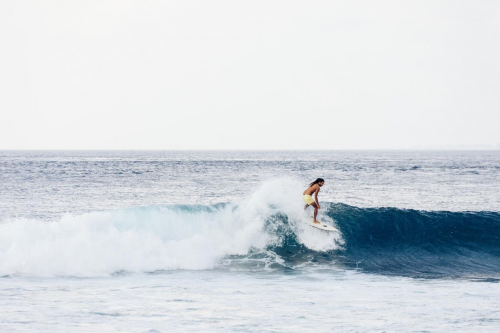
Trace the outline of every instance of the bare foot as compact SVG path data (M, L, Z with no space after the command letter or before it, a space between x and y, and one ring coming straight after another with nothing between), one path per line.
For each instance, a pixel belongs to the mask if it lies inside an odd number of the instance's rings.
M319 221L315 220L313 220L313 223L321 223Z

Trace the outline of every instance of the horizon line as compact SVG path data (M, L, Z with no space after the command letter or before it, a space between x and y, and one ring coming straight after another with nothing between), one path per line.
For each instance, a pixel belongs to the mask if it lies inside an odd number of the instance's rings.
M91 148L75 149L50 149L42 148L44 149L18 148L0 148L0 151L187 151L222 151L245 152L243 151L254 152L293 151L304 151L302 152L311 151L500 151L500 147L498 148L345 148L323 149L291 149L287 148L279 149L175 149L177 148L169 149L105 149L95 149Z

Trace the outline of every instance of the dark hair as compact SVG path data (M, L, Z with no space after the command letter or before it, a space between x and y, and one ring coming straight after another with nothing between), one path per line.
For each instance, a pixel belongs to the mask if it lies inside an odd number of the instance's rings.
M324 182L324 179L320 178L317 178L314 182L310 183L309 187L310 187L321 182Z

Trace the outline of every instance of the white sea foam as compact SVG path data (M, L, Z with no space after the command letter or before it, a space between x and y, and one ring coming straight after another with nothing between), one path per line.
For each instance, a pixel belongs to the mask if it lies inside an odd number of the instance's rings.
M75 216L67 214L58 221L48 222L25 219L11 220L0 224L0 275L61 276L107 276L119 271L138 272L179 269L209 269L217 266L221 258L227 255L245 255L251 250L263 250L270 245L279 245L283 236L276 231L281 221L269 222L270 217L277 213L286 214L290 230L296 234L299 242L311 249L318 251L334 249L336 236L307 227L303 222L308 218L304 213L300 199L302 183L289 179L280 179L264 183L262 187L242 202L218 206L166 206L142 207L91 213Z

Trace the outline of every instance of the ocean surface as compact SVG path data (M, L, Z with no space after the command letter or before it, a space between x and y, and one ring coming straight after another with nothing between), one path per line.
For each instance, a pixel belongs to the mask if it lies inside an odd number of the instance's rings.
M141 151L0 151L0 332L422 332L500 332L500 151ZM340 234L324 232L305 225L312 216L312 209L304 211L301 193L318 176L327 180L318 197L322 208L317 219L339 228Z

